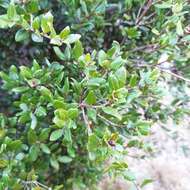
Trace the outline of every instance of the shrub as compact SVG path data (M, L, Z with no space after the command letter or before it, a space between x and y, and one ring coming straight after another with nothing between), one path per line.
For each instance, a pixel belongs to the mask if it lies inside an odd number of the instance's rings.
M172 109L161 102L161 98L164 93L163 83L170 82L164 72L189 83L189 80L176 73L176 68L182 68L180 64L186 65L189 58L182 58L182 54L187 54L188 47L183 46L189 41L189 35L184 33L183 26L189 6L185 1L154 2L150 1L146 2L137 0L115 1L95 1L87 0L75 1L61 0L57 2L31 0L29 1L2 1L1 6L0 27L6 29L11 35L10 40L5 33L6 38L2 39L3 47L13 46L26 52L27 61L23 64L23 59L19 57L17 48L11 50L19 60L18 65L14 55L10 54L9 50L3 49L5 63L0 74L3 84L0 90L7 93L6 100L1 98L3 109L0 119L0 174L1 178L0 185L1 189L56 189L95 189L97 184L105 173L115 176L120 175L131 182L135 180L123 156L127 155L128 149L132 147L144 148L146 147L139 137L149 134L151 125L157 121L165 121L168 117L172 117L176 120L185 113L189 113L184 104L177 104L187 97L183 91L184 99L177 98L172 101ZM184 83L175 81L175 85L179 84L182 91L186 88ZM173 65L168 68L164 67L165 63ZM16 30L14 43L13 36Z

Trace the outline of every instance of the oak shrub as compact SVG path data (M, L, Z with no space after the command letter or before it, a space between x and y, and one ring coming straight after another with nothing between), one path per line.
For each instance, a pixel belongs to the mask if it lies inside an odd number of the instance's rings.
M189 6L183 1L154 2L144 16L142 12L138 13L139 9L147 5L145 1L134 0L119 1L91 0L61 0L56 2L44 0L29 0L27 1L0 1L1 13L0 20L1 36L6 36L1 40L2 48L2 61L0 77L2 81L1 92L7 94L0 99L2 105L0 119L0 189L12 189L17 190L26 188L33 189L95 189L97 184L106 173L114 177L119 175L132 182L135 180L124 158L131 147L148 149L139 137L149 134L151 125L156 121L165 122L168 117L172 117L177 121L183 114L189 112L183 104L177 104L187 98L184 92L183 82L174 80L164 74L167 69L163 68L166 62L176 63L175 68L181 69L181 64L186 65L189 57L181 58L182 54L187 54L189 35L184 33L185 19ZM171 107L163 105L161 98L164 94L164 88L161 84L169 81L169 85L179 85L184 96L180 99L174 99ZM20 48L25 48L25 61L18 57ZM151 13L155 16L148 17ZM177 48L180 43L181 49ZM169 70L172 74L174 70ZM168 17L163 16L167 13ZM8 32L9 36L4 31Z

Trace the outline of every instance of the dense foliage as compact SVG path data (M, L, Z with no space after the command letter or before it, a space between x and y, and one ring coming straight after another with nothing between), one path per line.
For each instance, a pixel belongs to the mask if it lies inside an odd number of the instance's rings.
M0 99L0 190L9 189L13 190L28 189L38 190L49 189L97 189L96 185L107 172L113 177L118 175L135 183L135 179L124 159L131 147L143 148L150 151L149 147L141 141L139 137L149 134L151 125L158 121L163 122L172 117L177 123L184 114L190 113L186 105L189 100L187 93L189 80L188 75L190 30L188 24L190 5L184 0L153 1L133 0L57 0L53 1L43 0L0 0L0 58L1 78ZM174 96L168 105L161 99L166 93L166 85Z

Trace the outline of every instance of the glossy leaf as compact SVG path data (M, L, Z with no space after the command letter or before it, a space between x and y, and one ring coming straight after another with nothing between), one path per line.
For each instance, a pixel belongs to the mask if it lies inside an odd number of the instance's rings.
M50 136L50 141L55 141L61 138L63 134L63 130L62 129L58 129L54 131L53 131Z

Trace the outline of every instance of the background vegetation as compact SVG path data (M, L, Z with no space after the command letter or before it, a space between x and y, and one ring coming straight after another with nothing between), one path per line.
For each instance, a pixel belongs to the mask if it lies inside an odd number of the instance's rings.
M185 114L189 114L187 89L190 81L189 76L189 50L190 30L188 23L190 7L188 1L182 0L155 1L131 0L52 0L34 0L16 1L0 0L0 57L1 63L0 112L0 189L32 189L36 190L45 189L97 189L96 185L107 172L111 177L120 176L136 185L135 178L123 158L131 147L152 151L150 147L145 143L141 141L139 137L149 134L150 126L157 122L165 122L171 117L175 122L179 122ZM169 86L173 97L170 105L166 105L161 98L166 95L165 85ZM141 185L142 187L150 181L146 179Z

